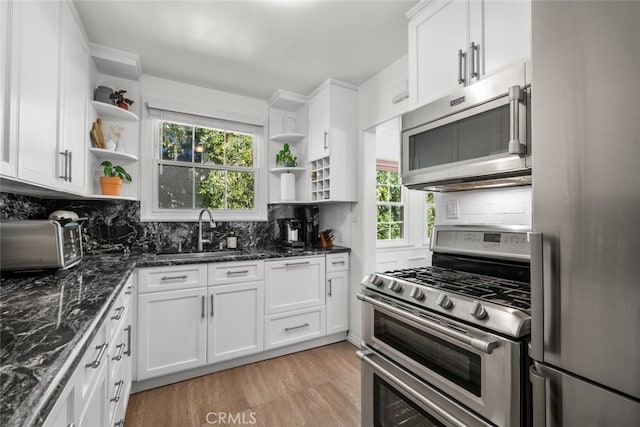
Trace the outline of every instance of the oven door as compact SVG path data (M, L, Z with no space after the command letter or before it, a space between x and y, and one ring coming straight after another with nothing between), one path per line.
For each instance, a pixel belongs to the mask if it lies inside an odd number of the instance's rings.
M461 323L390 299L371 291L365 290L365 295L358 295L365 303L363 307L363 337L366 345L381 353L472 410L501 426L517 426L521 422L524 377L521 360L524 356L524 345Z
M362 360L361 377L362 385L362 426L384 427L407 426L439 427L444 426L491 426L489 424L454 401L426 384L375 352L365 348L357 353L358 357Z

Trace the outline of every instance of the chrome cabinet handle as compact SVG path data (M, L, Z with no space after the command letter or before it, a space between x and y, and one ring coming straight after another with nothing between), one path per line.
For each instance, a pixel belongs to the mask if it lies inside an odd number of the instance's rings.
M328 279L329 288L328 292L328 296L332 297L332 279Z
M488 341L478 338L470 337L465 334L449 328L440 324L399 309L391 305L361 294L357 294L358 299L365 302L394 314L410 320L432 330L439 332L462 343L466 344L474 348L487 354L491 354L495 348L500 347L500 341Z
M112 360L119 361L122 359L122 356L124 352L125 344L126 343L122 343L116 346L116 347L118 350L118 352L116 356L112 357Z
M471 70L470 77L473 78L479 78L479 44L475 44L475 42L471 42Z
M201 318L204 319L205 317L205 296L202 296L201 303Z
M111 317L112 320L120 320L122 316L122 314L125 310L125 308L126 307L123 306L119 307L115 310L117 314Z
M286 327L283 329L287 332L294 330L300 329L303 328L308 327L311 325L308 323L304 323L304 324L292 327Z
M324 131L324 139L323 143L324 149L328 149L328 137L329 133L328 131Z
M123 353L127 356L131 356L131 350L132 330L132 326L130 325L126 327L125 330L127 333L127 350Z
M210 296L210 301L211 305L210 312L211 317L214 317L214 296L212 293Z
M226 272L226 275L233 275L248 274L249 272L249 270L244 269L246 270L242 270L232 271L230 270Z
M128 286L126 291L125 292L126 295L131 295L133 292L133 287L134 289L133 285L129 286Z
M428 408L451 423L451 425L458 427L464 427L468 425L451 415L449 411L444 409L440 406L427 398L402 381L382 366L374 361L370 356L370 354L366 354L361 351L357 351L356 354L358 358L375 369L376 373L382 374L388 380L406 393L424 404Z
M464 72L464 62L466 55L461 49L459 49L458 54L458 84L463 84L465 83Z
M108 342L106 342L100 346L96 346L95 349L99 349L100 350L98 355L96 359L92 362L85 365L85 367L96 368L100 365L101 361L102 358L108 346Z
M118 389L115 396L111 399L110 398L110 402L114 402L115 403L119 402L124 384L124 380L121 380L113 384L118 388Z
M285 262L285 267L290 267L306 265L310 264L310 262L308 261L304 261L304 262L286 263Z
M124 421L125 420L121 419L120 420L115 423L114 422L114 427L124 427Z
M523 90L520 86L516 85L509 88L508 93L510 109L510 139L508 149L509 154L524 154L525 150L525 145L519 140L520 130L520 126L519 119L520 121L519 107L520 101L523 100Z
M64 175L59 176L59 178L65 180L63 181L68 181L68 162L69 150L66 150L62 152L59 152L60 155L64 156L64 168L63 166L64 171Z
M161 277L162 282L163 281L170 280L187 279L189 277L186 275L181 275L179 276L165 276Z
M334 261L333 260L332 265L344 265L345 263L345 261Z
M69 150L67 158L68 168L68 181L71 182L72 182L72 152L70 151Z

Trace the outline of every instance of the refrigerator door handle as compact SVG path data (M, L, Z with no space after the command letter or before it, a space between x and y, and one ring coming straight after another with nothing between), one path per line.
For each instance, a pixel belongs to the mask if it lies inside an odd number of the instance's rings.
M533 359L544 362L544 267L543 244L542 233L529 232L528 234L531 254L530 260L531 276L531 346L530 355Z
M533 408L532 407L533 423L533 427L546 427L546 381L544 376L537 370L535 365L532 364L529 369L530 379L532 386Z

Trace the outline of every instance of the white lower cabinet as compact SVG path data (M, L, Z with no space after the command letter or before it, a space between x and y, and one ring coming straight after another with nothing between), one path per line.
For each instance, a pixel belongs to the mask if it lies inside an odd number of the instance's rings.
M327 273L327 297L326 301L327 317L327 334L330 335L336 333L347 331L349 328L349 312L348 308L349 292L348 282L349 278L349 271L343 271Z
M259 352L263 350L264 281L246 283L212 286L208 288L209 299L207 343L208 349L207 363L214 363Z
M107 379L108 369L104 365L99 371L95 381L94 387L90 390L83 408L80 413L79 422L79 427L106 427L108 424L108 384Z
M183 370L206 365L206 347L207 325L206 317L207 287L200 288L140 294L138 298L138 344L137 375L138 379L142 380Z

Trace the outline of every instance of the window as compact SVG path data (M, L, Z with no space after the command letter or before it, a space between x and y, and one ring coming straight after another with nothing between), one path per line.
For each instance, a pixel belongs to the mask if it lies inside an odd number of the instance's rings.
M190 125L168 121L161 121L161 141L158 159L159 170L158 185L158 205L160 209L191 208L231 209L250 210L255 207L255 197L254 144L252 135L224 130Z
M403 189L401 185L397 162L386 162L378 160L377 165L376 180L377 216L377 241L383 241L404 240L405 209L403 194Z
M152 119L153 145L153 155L145 179L152 181L152 185L146 185L151 195L142 194L144 218L152 220L194 220L196 212L204 208L211 209L217 220L241 220L264 219L266 211L266 202L261 195L261 172L260 164L263 127L250 124L170 111L149 106L149 112ZM145 208L144 204L151 204L150 208Z
M431 239L433 228L435 224L435 218L436 214L434 193L429 192L425 194L425 207L426 219L425 223L426 225L425 233L427 240Z

